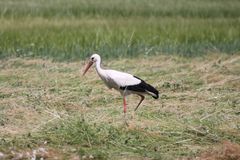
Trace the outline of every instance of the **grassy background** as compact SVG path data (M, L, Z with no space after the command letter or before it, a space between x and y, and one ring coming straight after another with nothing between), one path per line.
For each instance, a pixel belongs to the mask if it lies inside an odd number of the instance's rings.
M161 53L168 54L177 54L189 56L201 55L210 52L239 53L240 38L240 2L237 0L208 0L200 1L186 0L182 1L172 0L154 0L150 1L144 0L137 1L121 0L112 1L104 0L98 2L91 0L72 0L68 1L60 0L42 0L38 1L32 0L1 0L0 3L0 45L0 57L44 57L59 60L78 60L84 58L93 51L99 51L105 57L134 57L140 54L153 55Z
M103 0L99 1L91 0L0 0L0 159L28 159L32 158L57 159L165 159L194 159L205 156L217 159L239 158L240 148L240 115L240 86L239 82L240 70L239 48L240 44L240 0L234 0L111 0ZM128 72L138 76L155 86L161 93L160 100L155 100L148 96L137 112L132 112L139 97L129 96L127 100L128 104L128 110L127 115L129 126L125 126L123 119L122 97L116 92L107 90L95 72L90 71L85 78L80 76L86 57L94 50L99 51L104 60L104 67ZM141 64L141 68L135 64Z

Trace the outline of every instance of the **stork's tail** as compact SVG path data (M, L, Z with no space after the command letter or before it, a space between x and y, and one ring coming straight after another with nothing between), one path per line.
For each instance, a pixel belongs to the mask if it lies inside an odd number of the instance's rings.
M154 87L149 84L146 83L146 87L145 88L146 92L150 94L150 96L151 94L153 98L158 99L159 98L159 94L158 90L154 88Z
M159 98L159 94L158 90L149 84L147 83L143 80L138 77L134 76L136 78L140 79L141 81L140 85L142 89L143 87L145 91L146 92L152 96L153 98L158 99Z
M142 81L139 84L126 86L120 87L121 90L129 89L128 90L142 93L146 93L150 95L154 98L157 99L159 98L159 94L158 90L154 88L154 87L147 83L143 80L135 76L134 77L140 80Z

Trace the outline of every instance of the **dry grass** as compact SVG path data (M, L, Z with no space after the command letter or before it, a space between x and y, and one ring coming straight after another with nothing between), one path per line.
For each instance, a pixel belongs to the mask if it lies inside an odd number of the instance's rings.
M0 62L0 134L2 138L0 145L0 151L6 156L13 156L11 152L14 148L18 152L30 152L42 146L46 148L63 154L52 153L51 155L76 159L79 158L100 155L122 159L162 158L167 159L173 159L187 157L193 158L208 147L214 146L224 140L228 140L234 143L240 143L239 131L240 117L240 79L240 55L231 56L222 54L211 54L207 56L189 59L175 56L140 57L133 59L112 60L103 62L105 67L129 72L141 77L158 88L162 96L158 101L148 97L136 113L132 112L139 98L131 95L127 98L129 127L124 127L121 96L115 91L109 91L100 80L93 69L85 77L81 77L81 70L85 62L73 63L61 63L38 59L11 59ZM56 138L60 134L70 140L78 135L68 136L67 128L61 132L52 130L59 124L69 126L68 119L76 119L83 118L85 123L90 126L90 131L96 131L97 137L104 140L108 132L115 129L118 134L115 140L109 140L110 149L106 149L89 136L87 147L82 144L76 144L78 139L74 142ZM140 137L139 143L130 141L135 135ZM51 140L50 144L43 142L48 136ZM128 136L131 145L123 143ZM76 129L75 123L71 123L70 129ZM52 131L51 136L47 134L49 129ZM52 159L44 154L44 158ZM24 137L30 134L34 137ZM82 147L87 149L82 152ZM135 65L141 63L141 67ZM97 129L101 129L98 134Z

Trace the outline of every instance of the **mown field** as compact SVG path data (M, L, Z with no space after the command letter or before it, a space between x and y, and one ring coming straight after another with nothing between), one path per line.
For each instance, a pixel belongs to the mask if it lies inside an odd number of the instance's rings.
M140 97L131 96L127 97L128 107L127 119L130 126L125 126L122 103L122 97L115 91L108 90L101 81L93 69L85 77L81 77L81 68L83 68L83 62L72 63L60 62L52 62L48 60L34 59L12 59L5 61L1 61L0 69L0 107L0 131L1 137L0 150L7 158L20 157L26 158L35 154L38 158L79 159L161 159L194 158L208 151L220 157L239 157L240 146L233 146L240 143L240 99L240 69L240 55L233 56L214 54L205 57L188 59L175 56L160 56L131 59L105 61L105 67L127 71L141 77L158 88L161 94L161 99L155 100L148 96L137 112L133 111ZM136 67L136 63L141 63L142 68ZM227 148L225 143L230 143ZM219 150L213 151L219 146Z
M236 160L240 159L240 34L240 1L236 0L119 0L112 1L108 0L96 1L92 0L0 0L0 159L109 159L156 159L171 160L175 159L212 160ZM140 77L156 87L160 93L160 99L156 100L148 96L136 113L133 110L140 98L133 95L127 98L128 106L127 118L129 127L124 122L122 99L119 93L113 90L108 90L92 68L83 78L82 71L87 58L94 51L100 52L104 67L128 72Z

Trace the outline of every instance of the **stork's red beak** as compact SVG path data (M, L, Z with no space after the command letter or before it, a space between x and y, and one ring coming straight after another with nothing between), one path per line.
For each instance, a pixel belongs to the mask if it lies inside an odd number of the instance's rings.
M83 74L83 77L92 65L94 63L91 61L89 61L87 65L86 64Z

